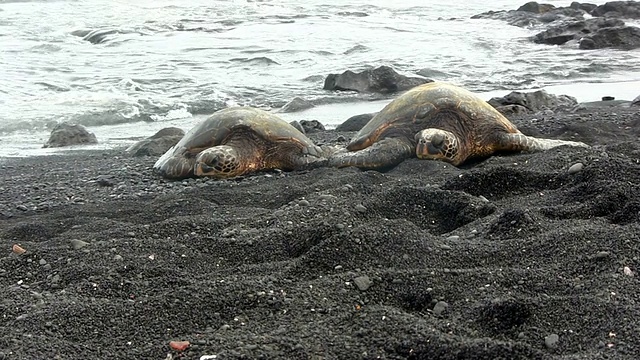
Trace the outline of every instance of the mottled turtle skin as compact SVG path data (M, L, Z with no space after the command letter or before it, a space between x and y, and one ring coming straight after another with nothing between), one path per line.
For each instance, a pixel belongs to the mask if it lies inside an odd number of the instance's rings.
M257 171L270 169L293 170L325 165L326 161L322 149L287 122L268 112L250 107L232 107L217 112L193 128L173 147L166 152L154 165L153 170L166 178L179 179L197 176L207 176L217 178L230 178Z
M422 159L436 159L445 161L457 166L472 158L487 157L497 152L540 151L563 145L587 147L583 143L568 141L536 138L524 135L506 118L485 101L467 90L450 84L439 82L432 82L411 89L392 101L360 130L348 145L346 151L336 153L329 160L329 165L340 167L353 166L366 169L374 169L391 167L410 157L416 156Z

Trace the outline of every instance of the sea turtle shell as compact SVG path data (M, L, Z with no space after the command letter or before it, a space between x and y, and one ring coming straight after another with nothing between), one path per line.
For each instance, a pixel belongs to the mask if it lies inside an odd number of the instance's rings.
M322 150L303 134L290 124L273 114L259 109L248 107L231 107L217 112L188 131L182 139L156 162L154 169L162 173L163 168L170 168L182 163L182 167L186 169L193 165L193 161L197 154L206 149L220 145L224 145L229 138L235 135L242 134L241 136L253 136L271 143L287 143L287 149L299 149L300 153L318 156L322 155ZM264 148L256 148L255 152L264 151ZM281 154L286 156L291 154Z
M249 107L232 107L218 111L186 133L176 146L176 148L183 148L192 153L197 153L206 148L224 144L226 139L238 128L250 128L256 135L265 140L273 142L290 141L298 144L301 149L308 147L316 147L305 135L288 123L275 115L263 110Z
M490 131L497 130L510 133L519 132L514 125L488 103L467 90L447 83L433 82L415 87L408 91L391 102L364 126L353 138L346 148L350 151L361 150L386 137L392 136L413 139L414 135L425 128L446 128L450 126L463 126L461 133L472 135L479 130ZM454 124L438 123L442 121L447 121L447 117L434 116L443 111L447 111L465 114L465 118L470 122L466 124Z

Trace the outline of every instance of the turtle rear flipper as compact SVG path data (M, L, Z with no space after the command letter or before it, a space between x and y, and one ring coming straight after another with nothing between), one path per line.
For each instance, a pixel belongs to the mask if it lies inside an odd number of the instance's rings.
M581 142L551 139L537 138L519 133L502 133L498 138L496 151L516 151L535 152L548 150L560 146L589 147L588 145Z
M338 152L332 155L329 159L329 165L336 167L344 167L353 166L364 169L378 169L392 167L398 164L404 160L411 157L415 151L415 147L409 141L399 138L385 138L364 149L352 152Z

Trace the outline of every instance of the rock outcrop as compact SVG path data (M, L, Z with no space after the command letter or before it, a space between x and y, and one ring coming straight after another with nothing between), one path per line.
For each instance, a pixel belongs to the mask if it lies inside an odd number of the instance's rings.
M279 112L287 113L294 112L302 111L314 107L314 105L309 101L299 97L295 97L281 108L280 107Z
M521 107L523 107L513 111L520 113L525 109L529 112L536 112L544 110L555 110L561 108L569 109L577 105L577 100L573 97L566 95L555 95L547 93L544 89L532 92L522 92L514 91L502 97L494 97L487 102L500 111L500 107L516 105Z
M82 125L66 123L58 123L53 129L49 139L43 147L48 148L64 147L68 146L77 145L95 144L98 142L96 136L92 133L88 132Z
M561 45L573 40L577 41L586 35L594 33L603 28L619 27L625 25L624 21L618 19L598 18L586 19L588 20L563 22L533 36L531 40L536 43L554 45Z
M589 50L589 49L614 48L624 50L630 50L640 48L640 28L632 26L619 26L617 27L610 27L598 29L597 31L586 36L579 40L579 48Z
M185 133L183 130L175 127L169 127L160 130L153 135L134 144L125 150L125 152L133 156L159 156L165 153L178 142L181 140Z
M596 7L590 12L591 15L601 17L603 16L608 17L616 17L623 18L640 19L640 2L636 1L612 1Z
M304 133L310 133L318 131L324 131L325 127L317 120L302 120L301 119L300 124L304 130Z
M432 80L419 77L409 77L399 74L389 66L381 66L374 69L368 69L358 73L348 70L341 74L329 74L325 80L324 86L324 90L355 91L363 93L393 93L407 90L416 86L434 81Z
M377 113L371 113L356 115L351 117L346 120L341 124L336 127L336 131L358 131L364 127Z

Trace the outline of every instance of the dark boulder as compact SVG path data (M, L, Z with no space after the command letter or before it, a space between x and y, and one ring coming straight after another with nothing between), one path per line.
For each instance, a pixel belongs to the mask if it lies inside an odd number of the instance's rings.
M498 110L501 107L512 105L518 105L525 108L530 112L534 113L544 110L556 110L562 108L568 109L572 108L577 104L577 100L573 97L566 95L559 95L559 96L547 93L544 89L532 92L522 92L514 91L502 97L495 97L489 100L488 103ZM517 111L523 111L519 107Z
M399 74L394 70L387 66L381 66L374 69L368 69L358 73L348 70L341 74L329 74L325 80L324 87L325 90L354 91L365 93L393 93L407 90L416 86L431 82L434 80L417 77L409 77Z
M561 45L573 40L577 41L587 35L595 33L600 29L614 27L624 26L623 20L608 18L593 18L588 20L564 22L558 25L553 26L544 31L534 35L531 39L534 43L553 45Z
M58 123L53 129L47 143L42 146L45 148L49 148L62 147L76 145L96 144L98 142L96 136L92 133L88 132L82 125L66 123Z
M529 113L529 109L521 105L516 104L502 105L497 105L496 103L495 108L497 110L504 115L508 117L508 116L519 115Z
M324 131L325 127L319 121L315 120L302 120L301 119L300 124L304 130L304 133L310 133L320 131Z
M627 18L640 19L640 2L636 1L612 1L596 7L590 12L591 15L600 17L604 16L609 17L616 17Z
M291 125L299 131L304 134L306 133L304 128L302 126L299 121L295 120L293 121L291 121L290 124Z
M640 106L640 95L638 96L633 100L632 99L631 106Z
M525 4L518 8L517 11L524 11L539 14L545 13L554 9L555 9L555 6L550 4L540 4L534 1Z
M585 11L585 12L590 13L598 6L596 4L586 3L572 2L569 7L573 9Z
M183 130L175 127L169 127L160 130L153 135L134 144L125 150L125 152L133 156L159 156L165 153L178 142L180 141L185 134Z
M551 5L532 3L527 3L517 10L501 11L491 11L472 16L471 19L489 19L506 21L510 25L521 27L528 27L562 21L576 21L584 19L584 11L577 9L567 7L555 8Z
M582 38L579 43L579 49L585 49L615 48L617 49L628 50L640 48L640 28L631 26L619 26L599 29L594 33L588 35Z
M336 131L358 131L364 127L377 113L371 113L356 115L349 118L341 124L336 127Z
M299 97L295 97L290 101L283 106L279 111L280 112L286 113L302 111L314 107L314 106L311 102L306 100Z

